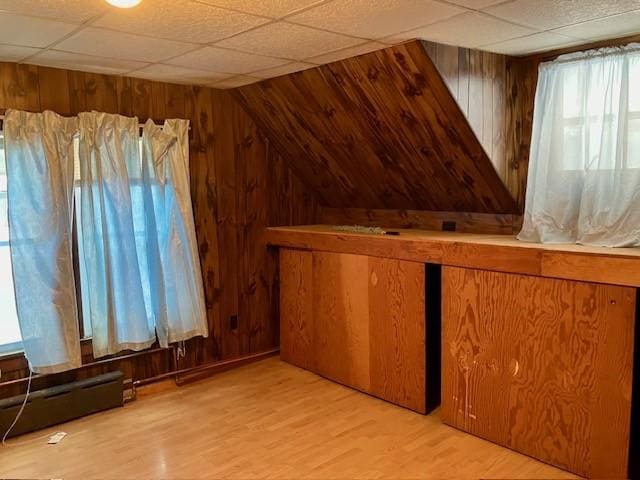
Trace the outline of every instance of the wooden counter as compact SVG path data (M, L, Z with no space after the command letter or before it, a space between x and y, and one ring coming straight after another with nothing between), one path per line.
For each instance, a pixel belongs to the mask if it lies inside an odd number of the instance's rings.
M443 422L581 475L602 478L627 477L630 446L633 370L640 276L640 249L615 249L565 245L526 244L510 236L403 230L397 236L337 231L326 225L269 228L266 233L268 243L280 248L281 306L281 358L387 400L424 413L434 406L441 386L441 415Z
M509 235L490 235L393 229L401 234L396 236L336 231L327 225L312 225L299 227L273 227L266 230L267 241L270 245L300 249L347 253L494 271L627 286L640 287L640 248L622 248L618 249L572 245L546 245L521 242Z

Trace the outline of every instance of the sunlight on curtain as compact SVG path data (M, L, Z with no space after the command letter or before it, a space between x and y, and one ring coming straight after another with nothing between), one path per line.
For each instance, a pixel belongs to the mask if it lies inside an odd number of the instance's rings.
M140 154L138 140L138 119L95 112L79 114L80 139L79 146L81 215L80 236L83 254L79 266L84 272L81 277L81 287L87 295L83 295L83 315L90 315L94 356L99 357L128 349L137 350L148 348L155 342L154 321L150 305L148 272L145 251L146 247L145 218Z
M73 137L77 129L77 119L62 117L52 112L36 113L8 110L4 122L8 196L9 236L17 310L23 345L31 370L36 373L53 373L79 367L81 362L76 297L72 256L73 149Z
M189 185L188 144L188 120L167 120L162 129L149 120L143 129L143 176L145 211L147 220L148 246L147 250L152 303L159 342L163 346L199 335L206 337L208 333L204 295Z
M640 44L619 48L610 48L562 56L555 61L541 64L536 94L525 212L523 227L517 238L526 241L549 243L574 243L618 247L640 246Z

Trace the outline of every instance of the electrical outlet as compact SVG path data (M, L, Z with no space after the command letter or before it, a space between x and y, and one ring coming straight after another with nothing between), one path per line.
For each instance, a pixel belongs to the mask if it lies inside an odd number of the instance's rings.
M231 315L229 318L229 326L231 330L236 330L238 327L238 316L236 315Z
M446 231L455 232L456 230L456 222L454 221L443 221L442 224L442 231Z

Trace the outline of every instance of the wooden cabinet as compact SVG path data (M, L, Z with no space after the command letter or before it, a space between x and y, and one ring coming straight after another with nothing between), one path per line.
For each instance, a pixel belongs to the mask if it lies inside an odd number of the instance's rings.
M632 288L443 266L443 287L442 351L443 355L442 418L448 424L584 476L603 478L626 478L629 446L636 290Z
M439 392L426 392L427 377L425 347L425 267L423 263L358 255L281 248L280 256L281 359L367 393L425 414L431 402L426 401L428 393L437 396Z

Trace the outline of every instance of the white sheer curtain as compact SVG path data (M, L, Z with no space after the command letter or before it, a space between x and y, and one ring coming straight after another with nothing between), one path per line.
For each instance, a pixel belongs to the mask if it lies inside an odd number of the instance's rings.
M619 48L611 48L564 56L540 66L535 105L524 223L518 238L525 241L552 243L573 243L617 247L640 246L640 44Z
M94 112L79 113L80 142L79 147L81 193L81 236L84 255L80 260L87 281L80 284L85 291L82 315L90 315L94 356L99 357L125 350L140 350L150 347L155 342L154 321L150 306L148 272L145 252L146 244L145 219L137 118Z
M147 248L152 307L156 323L156 329L161 347L199 335L206 337L208 333L203 287L197 245L189 185L188 144L188 120L167 120L162 129L149 120L143 129L142 171L148 239Z
M17 311L24 349L31 370L36 373L54 373L79 367L81 362L77 309L72 257L72 212L73 190L73 138L77 130L77 119L62 117L52 112L36 113L7 110L4 123L8 194L9 234Z

